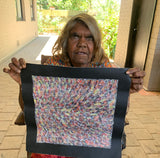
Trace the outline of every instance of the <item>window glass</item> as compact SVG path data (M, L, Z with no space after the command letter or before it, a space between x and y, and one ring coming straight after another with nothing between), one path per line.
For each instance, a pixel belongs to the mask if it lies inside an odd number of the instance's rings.
M23 11L22 0L16 0L16 8L17 20L20 21L24 20Z

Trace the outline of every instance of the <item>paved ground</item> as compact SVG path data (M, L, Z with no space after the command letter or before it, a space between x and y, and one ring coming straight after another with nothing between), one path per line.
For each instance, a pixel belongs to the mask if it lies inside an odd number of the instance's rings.
M127 147L122 154L122 158L160 158L160 92L149 92L142 90L136 94L132 94L130 98L130 109L127 117L129 121L129 125L124 128L127 134ZM0 61L0 158L26 158L27 156L25 149L26 130L25 126L20 126L14 125L14 120L15 122L16 117L20 111L18 104L18 85L13 81L12 81L8 75L3 73L2 70L3 67L7 66L10 60L6 59L5 61ZM51 51L51 47L54 42L54 38L47 37L39 37L34 40L23 48L15 53L13 56L17 57L21 57L25 58L27 62L34 63L40 63L40 54L47 54L49 55Z

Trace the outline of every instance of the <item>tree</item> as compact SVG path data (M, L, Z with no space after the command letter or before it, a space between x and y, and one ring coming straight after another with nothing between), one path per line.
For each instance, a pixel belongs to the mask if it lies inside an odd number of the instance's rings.
M89 9L88 6L91 6L91 0L57 0L59 1L55 0L48 0L49 4L49 6L54 7L56 8L54 9L61 9L70 10L74 10L85 11Z
M37 0L37 5L39 10L40 8L40 10L43 9L49 9L48 0Z
M117 39L118 26L119 20L119 16L120 6L117 0L104 0L98 1L96 0L94 4L93 8L95 8L96 12L96 18L102 31L102 38L103 46L105 50L105 51L109 57L113 59L114 57L115 50Z

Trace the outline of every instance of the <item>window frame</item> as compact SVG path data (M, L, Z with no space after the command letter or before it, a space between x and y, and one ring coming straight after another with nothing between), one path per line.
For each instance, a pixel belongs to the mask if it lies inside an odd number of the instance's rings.
M22 0L15 0L16 6L16 17L17 21L25 21L25 16L24 5L24 1Z
M34 0L30 0L30 9L31 21L35 21L35 7Z

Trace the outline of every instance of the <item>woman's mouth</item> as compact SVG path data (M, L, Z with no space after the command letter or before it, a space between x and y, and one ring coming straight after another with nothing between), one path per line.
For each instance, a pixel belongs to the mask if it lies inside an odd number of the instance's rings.
M85 52L77 52L74 54L81 55L87 55L87 53Z

